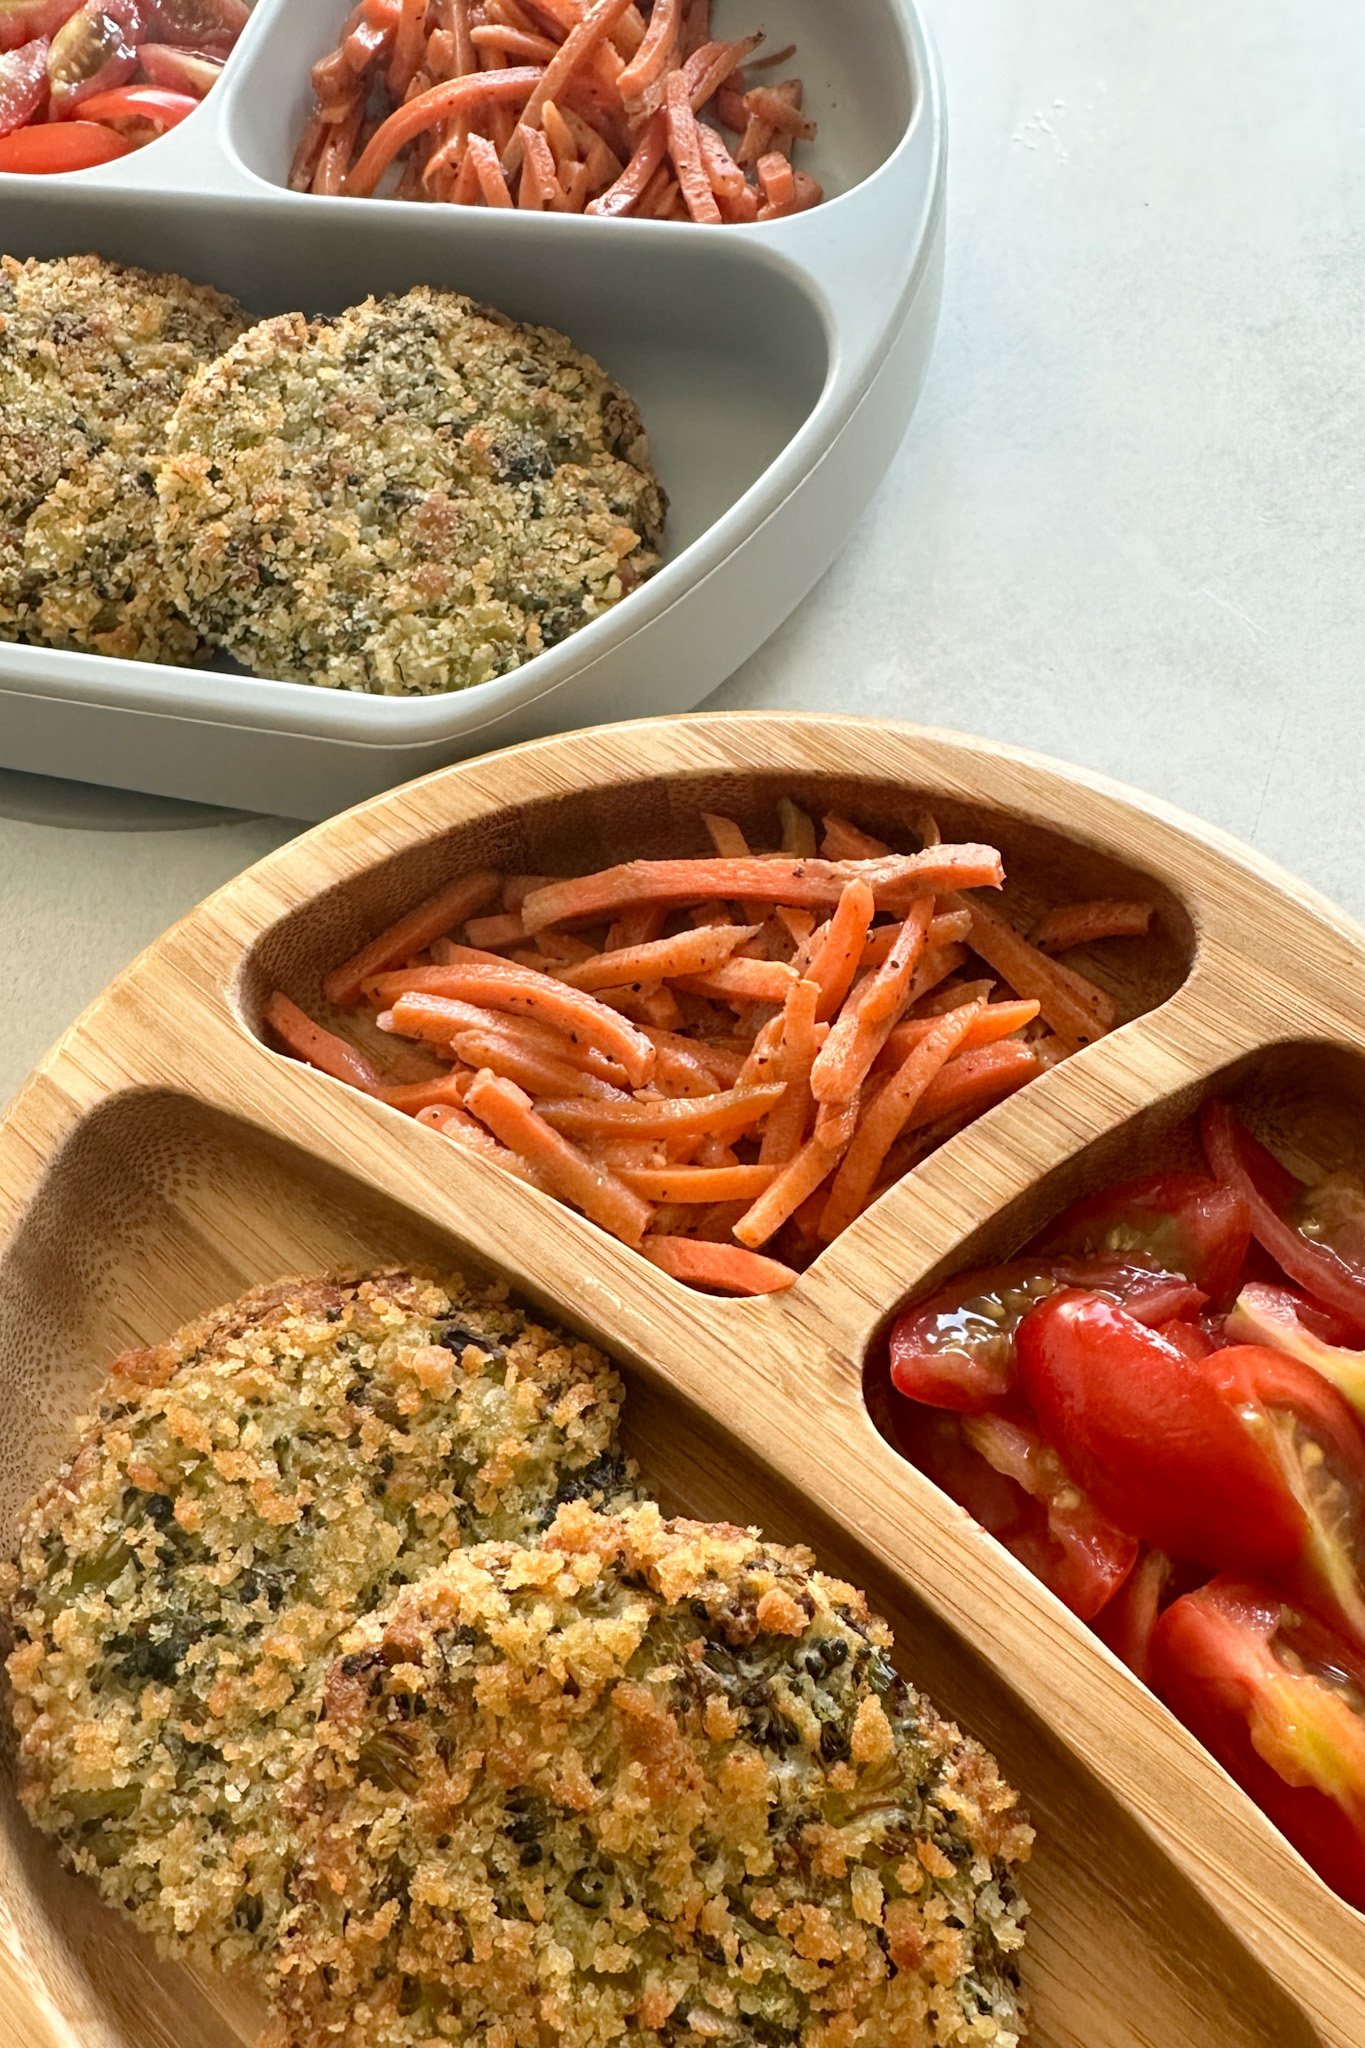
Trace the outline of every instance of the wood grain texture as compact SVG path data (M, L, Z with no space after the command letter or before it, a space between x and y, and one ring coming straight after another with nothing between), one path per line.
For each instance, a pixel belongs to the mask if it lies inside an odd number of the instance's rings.
M317 828L217 894L139 959L54 1049L0 1126L0 1508L7 1530L117 1348L153 1340L214 1302L290 1269L395 1255L484 1265L618 1353L631 1377L628 1423L647 1475L668 1503L801 1537L868 1590L894 1623L905 1668L997 1752L1039 1824L1029 1968L1037 2040L1056 2048L1247 2048L1260 2043L1365 2048L1365 1922L1324 1887L1144 1689L1025 1572L898 1456L869 1420L862 1380L886 1317L904 1295L961 1263L1010 1251L1073 1196L1156 1155L1173 1125L1213 1088L1229 1089L1280 1147L1330 1164L1360 1162L1365 1143L1365 936L1307 890L1214 833L1098 782L1009 751L908 727L826 718L740 716L663 720L560 738L458 766ZM277 1056L255 1034L261 1002L274 984L312 1002L322 970L409 902L474 861L577 872L625 852L701 851L699 808L727 809L770 832L781 793L902 836L927 803L949 833L999 839L1021 907L1141 887L1161 906L1157 943L1113 948L1123 1027L962 1132L841 1237L785 1297L727 1303L688 1292L586 1222L394 1112ZM0 2038L40 2048L220 2048L252 2036L250 2002L163 1965L56 1865L7 1800L0 1837Z

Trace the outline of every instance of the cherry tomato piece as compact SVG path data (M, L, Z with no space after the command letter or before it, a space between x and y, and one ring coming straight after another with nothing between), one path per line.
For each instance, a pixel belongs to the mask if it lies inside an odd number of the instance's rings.
M47 63L49 44L46 38L40 37L11 51L0 53L0 136L6 135L29 122L42 108L48 93Z
M86 0L53 37L48 63L52 118L64 118L74 112L83 100L128 80L136 67L138 38L144 26L138 0Z
M150 84L178 93L187 93L197 99L203 99L220 76L223 68L222 60L169 44L143 43L139 49L139 68Z
M196 50L208 50L219 53L231 48L249 20L249 9L242 0L149 0L147 34L154 40Z
M1022 1259L966 1275L950 1283L925 1302L902 1311L890 1332L891 1383L909 1398L961 1413L980 1414L997 1405L1015 1382L1014 1337L1022 1319L1043 1297L1064 1287L1079 1287L1123 1301L1129 1312L1144 1323L1162 1323L1198 1312L1205 1297L1189 1281L1133 1259L1105 1255L1090 1258Z
M1157 1326L1158 1334L1188 1358L1197 1360L1207 1357L1216 1347L1213 1336L1201 1323L1179 1320L1172 1320Z
M1277 1596L1230 1577L1220 1577L1171 1604L1156 1625L1151 1645L1154 1688L1322 1877L1354 1905L1365 1909L1365 1654L1283 1605Z
M1112 1187L1071 1207L1048 1233L1041 1244L1045 1252L1128 1255L1137 1253L1170 1272L1184 1274L1216 1304L1231 1299L1240 1277L1251 1236L1251 1213L1241 1193L1218 1181L1191 1171L1151 1175Z
M0 0L0 52L12 51L35 39L48 38L75 12L81 0Z
M73 121L57 124L45 123L20 129L0 138L0 172L55 173L80 170L104 164L129 153L133 145L112 130L94 122Z
M1262 1579L1365 1642L1365 1438L1341 1395L1315 1372L1272 1350L1237 1344L1194 1360L1108 1300L1074 1291L1052 1296L1023 1320L1016 1342L1021 1388L1075 1480L1116 1525L1173 1555Z
M1337 1388L1359 1417L1365 1418L1365 1351L1326 1341L1311 1327L1312 1307L1292 1290L1253 1282L1243 1288L1226 1320L1227 1337L1234 1343L1258 1345L1277 1350L1315 1371Z
M1130 1574L1091 1624L1101 1639L1145 1683L1150 1683L1150 1651L1161 1603L1173 1576L1174 1564L1165 1552L1144 1546Z
M1210 1102L1201 1114L1201 1137L1212 1170L1222 1182L1245 1198L1255 1237L1286 1274L1330 1310L1348 1321L1355 1332L1365 1335L1365 1195L1337 1180L1312 1189L1299 1181L1250 1135L1227 1103Z
M115 126L125 122L150 123L163 130L176 125L197 108L199 101L192 96L149 86L122 86L93 96L82 103L81 112L84 119L106 122Z
M923 1407L903 1409L897 1435L907 1456L1082 1619L1089 1619L1109 1601L1136 1559L1137 1544L1106 1521L1073 1483L1027 1412L965 1418Z

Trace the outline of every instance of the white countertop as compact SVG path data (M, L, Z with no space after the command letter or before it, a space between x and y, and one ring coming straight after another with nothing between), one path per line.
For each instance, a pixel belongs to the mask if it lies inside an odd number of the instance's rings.
M943 324L926 391L905 446L843 557L782 631L710 701L714 706L827 708L920 719L1038 748L1120 776L1229 828L1365 917L1365 490L1363 309L1365 301L1365 13L1356 0L1240 0L1236 8L1157 0L1138 10L1087 0L926 0L947 71L951 112L949 261ZM10 965L0 1050L0 1100L112 973L201 896L300 828L0 774L0 924Z

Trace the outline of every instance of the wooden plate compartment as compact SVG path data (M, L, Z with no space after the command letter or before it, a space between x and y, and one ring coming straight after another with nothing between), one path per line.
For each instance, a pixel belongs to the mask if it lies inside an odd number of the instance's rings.
M1039 1822L1030 1967L1037 2040L1061 2048L1364 2044L1365 1932L1127 1672L877 1435L862 1399L863 1366L896 1301L995 1242L1017 1244L1047 1213L1130 1158L1135 1118L1144 1143L1228 1069L1276 1132L1331 1123L1333 1104L1365 1109L1365 1068L1345 1002L1361 939L1323 905L1222 842L1045 764L925 732L839 719L680 719L557 740L451 770L322 827L221 892L140 959L51 1053L0 1129L0 1505L8 1526L110 1355L267 1276L340 1259L448 1255L504 1272L521 1291L610 1345L630 1371L629 1428L647 1474L672 1506L759 1520L865 1584L897 1628L905 1668L998 1753ZM734 808L758 833L781 791L838 806L898 837L927 798L947 831L995 836L1039 903L1149 877L1161 887L1162 942L1124 991L1134 1021L961 1134L830 1248L787 1298L730 1304L689 1293L584 1222L387 1110L266 1050L251 1027L272 982L307 1000L322 966L468 857L581 868L626 851L698 850L696 807ZM9 1804L0 1852L0 2008L15 2040L42 2048L220 2048L251 2035L252 2009L219 1982L191 1988L63 1874Z

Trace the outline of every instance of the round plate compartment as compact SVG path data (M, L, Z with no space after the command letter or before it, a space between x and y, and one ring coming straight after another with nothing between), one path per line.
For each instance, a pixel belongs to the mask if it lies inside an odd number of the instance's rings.
M884 472L905 430L926 373L941 297L946 132L939 72L913 0L861 0L850 10L819 0L719 0L720 33L764 25L774 48L791 41L821 133L809 160L832 196L813 212L767 226L707 231L679 223L622 222L290 194L283 182L313 60L330 46L345 10L342 0L261 0L219 86L179 130L107 168L45 179L0 175L0 248L18 257L88 250L220 285L262 314L298 307L320 313L420 282L463 289L518 316L555 324L598 356L639 400L673 509L662 570L614 610L508 676L447 697L378 698L212 670L165 668L43 648L0 643L0 765L296 817L318 817L457 758L536 735L695 705L765 640L826 569Z

